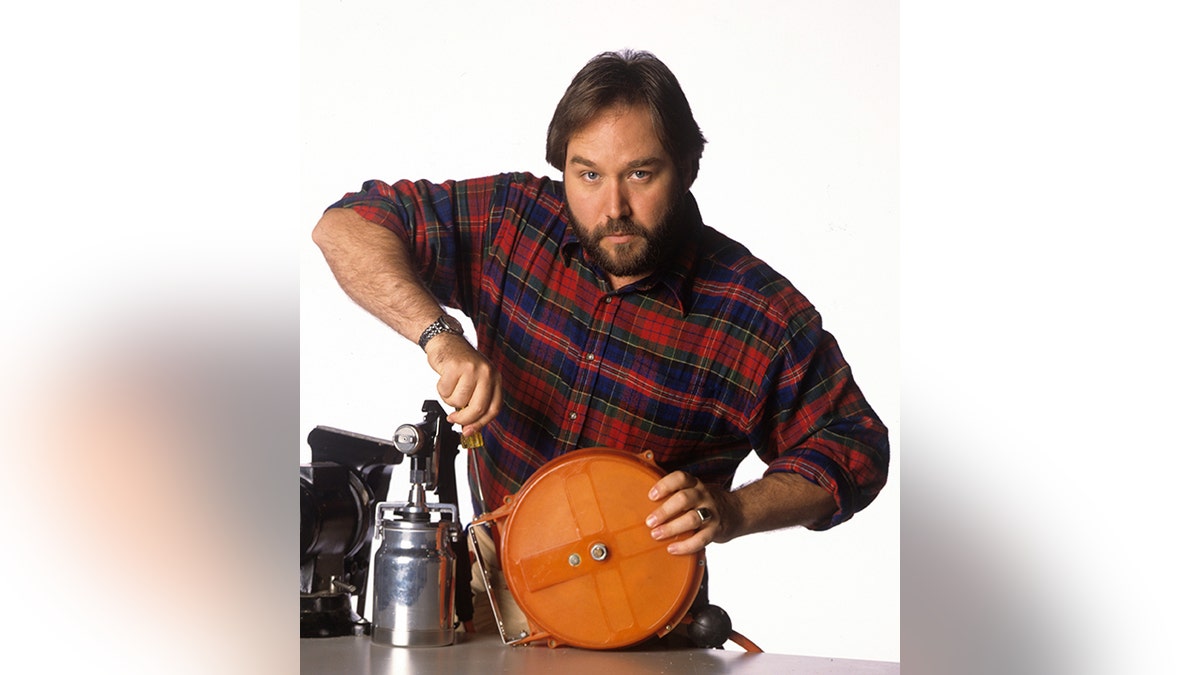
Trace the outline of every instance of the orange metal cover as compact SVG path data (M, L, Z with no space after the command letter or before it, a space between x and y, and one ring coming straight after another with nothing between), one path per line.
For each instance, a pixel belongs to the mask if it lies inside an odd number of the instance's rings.
M496 515L508 510L507 520L501 526L501 564L511 592L528 619L535 640L539 631L547 634L551 647L559 643L594 649L611 649L635 644L656 634L665 635L685 616L699 589L704 562L703 552L678 557L665 551L669 541L654 541L644 520L656 506L646 495L663 474L648 452L641 456L605 447L573 451L541 467Z

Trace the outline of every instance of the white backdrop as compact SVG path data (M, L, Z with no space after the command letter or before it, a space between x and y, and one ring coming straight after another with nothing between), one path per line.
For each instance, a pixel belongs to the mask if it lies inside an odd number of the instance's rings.
M812 300L841 344L868 399L892 430L892 480L872 507L830 532L787 531L760 535L709 547L712 600L730 612L736 628L770 652L899 661L899 459L903 444L899 402L898 289L898 19L896 2L725 3L717 2L493 5L457 2L453 10L426 3L362 0L303 3L301 18L302 204L312 221L296 225L301 240L326 206L368 179L465 178L513 169L561 177L543 159L545 130L554 107L574 73L596 52L629 47L654 51L677 74L709 143L693 190L707 223L739 240L794 282ZM420 351L353 304L338 288L315 245L301 244L301 437L319 423L385 438L400 423L419 420L421 401L436 397L433 378ZM752 456L740 471L739 482L758 476L763 465Z

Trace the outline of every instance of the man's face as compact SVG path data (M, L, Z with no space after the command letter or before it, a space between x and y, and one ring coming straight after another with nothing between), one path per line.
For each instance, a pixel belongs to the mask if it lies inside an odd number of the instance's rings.
M564 180L572 227L589 256L606 272L615 289L646 277L676 252L680 231L679 207L685 190L674 164L661 144L645 107L614 106L602 112L568 140Z

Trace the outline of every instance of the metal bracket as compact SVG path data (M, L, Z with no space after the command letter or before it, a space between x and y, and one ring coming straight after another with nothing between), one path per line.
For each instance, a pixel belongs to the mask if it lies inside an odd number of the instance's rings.
M474 529L489 521L476 521L467 526L468 538L477 563L481 572L481 576L488 599L493 612L499 633L502 640L507 646L513 646L530 641L531 637L528 632L523 631L515 637L510 638L505 631L502 614L491 585L490 572L480 553L477 535Z

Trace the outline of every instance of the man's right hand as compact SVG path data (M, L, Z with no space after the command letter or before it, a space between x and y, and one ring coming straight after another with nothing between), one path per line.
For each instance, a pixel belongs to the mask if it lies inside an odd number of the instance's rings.
M463 337L449 333L443 333L432 338L427 344L425 349L429 364L440 377L436 388L445 403L457 410L446 418L452 423L461 425L463 435L468 436L478 432L486 424L499 414L501 405L501 378L498 370Z

